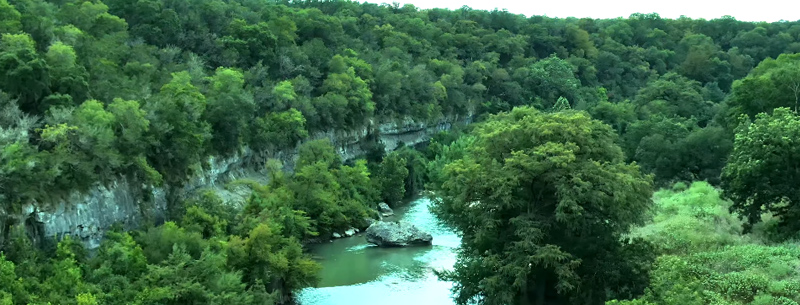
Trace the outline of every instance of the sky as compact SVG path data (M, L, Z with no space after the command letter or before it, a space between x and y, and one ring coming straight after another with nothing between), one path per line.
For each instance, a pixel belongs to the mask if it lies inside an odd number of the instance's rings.
M534 15L545 15L551 17L586 17L603 19L629 16L633 13L657 13L663 18L677 19L682 15L695 19L701 18L708 19L713 19L728 15L732 16L741 21L763 21L772 22L781 20L794 21L800 20L800 1L796 0L661 0L654 1L650 0L547 0L540 1L530 0L396 0L392 1L374 0L365 0L372 3L388 3L397 2L401 4L412 4L421 9L434 8L458 9L464 5L480 10L506 9L512 13L529 16Z

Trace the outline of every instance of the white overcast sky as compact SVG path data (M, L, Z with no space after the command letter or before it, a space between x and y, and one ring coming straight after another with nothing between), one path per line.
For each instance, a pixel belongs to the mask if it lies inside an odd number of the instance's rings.
M763 21L772 22L781 20L794 21L800 20L800 0L651 0L547 0L535 1L527 0L410 0L367 0L364 2L379 3L388 3L397 2L401 4L410 3L421 9L434 8L458 9L464 5L480 10L506 9L512 13L529 16L534 15L544 15L552 17L605 18L627 17L633 13L658 13L661 17L674 19L683 15L695 19L699 18L712 19L728 15L732 16L741 21Z

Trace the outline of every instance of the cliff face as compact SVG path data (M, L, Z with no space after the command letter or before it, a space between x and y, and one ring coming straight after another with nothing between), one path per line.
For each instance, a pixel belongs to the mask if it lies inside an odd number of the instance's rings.
M127 230L136 229L148 223L160 224L166 219L168 204L168 195L172 198L186 198L199 189L211 188L219 191L222 198L227 199L233 204L242 204L247 193L226 190L221 187L225 182L244 177L257 180L266 181L267 173L263 172L260 165L268 158L277 158L283 161L286 170L291 171L297 158L297 147L268 154L257 154L246 150L236 156L229 158L210 158L207 167L192 178L181 188L159 188L134 183L122 178L108 185L100 185L93 187L88 193L74 194L65 201L46 207L28 205L19 213L11 213L0 208L0 245L12 224L24 224L28 234L35 239L61 238L66 235L79 239L90 249L98 248L105 233L113 225L118 223ZM450 129L453 123L471 123L471 117L464 118L448 118L436 124L424 124L412 122L381 124L376 128L387 151L393 150L402 142L408 145L415 145L429 140L431 135L439 131ZM365 128L354 132L325 132L312 135L309 140L329 138L345 161L363 155L360 143L368 134Z
M95 186L89 193L81 194L75 194L67 201L58 203L55 207L43 209L37 207L29 206L26 212L28 218L26 224L28 232L39 238L55 238L59 239L65 235L70 235L81 240L91 249L98 247L105 231L117 222L127 230L135 229L147 222L159 223L163 221L167 205L166 192L163 188L148 188L133 184L123 178L107 186ZM32 225L38 226L34 231Z

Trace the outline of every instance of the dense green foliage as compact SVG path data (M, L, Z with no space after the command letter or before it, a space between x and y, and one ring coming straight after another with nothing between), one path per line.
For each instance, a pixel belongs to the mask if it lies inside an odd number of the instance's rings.
M235 253L243 251L248 241L254 242L260 231L254 230L244 240L234 236L229 240L216 237L204 238L200 232L180 227L169 221L161 227L131 234L120 232L109 232L103 244L91 259L80 244L68 238L61 241L55 254L51 257L45 256L31 245L22 232L18 232L5 257L0 257L0 265L3 269L1 297L8 291L11 295L11 304L188 304L196 303L213 304L225 302L234 302L238 304L270 304L280 297L280 293L271 293L275 287L273 281L262 282L261 277L247 283L247 277L258 264L256 258L244 265L236 260ZM306 274L312 274L316 268L308 258L284 252L274 252L275 259L284 259L291 266L301 267ZM285 239L284 244L273 246L300 251L300 246L296 239Z
M632 245L625 245L619 238L632 226L641 222L651 203L652 178L641 173L637 166L624 163L622 150L615 144L617 136L610 127L584 113L570 111L545 114L531 108L517 108L510 112L491 117L473 132L475 139L462 158L445 165L442 173L446 178L438 195L442 196L437 205L437 214L462 233L462 245L454 271L444 276L457 282L457 302L462 305L479 299L486 304L529 304L568 303L596 304L614 296L630 296L638 294L644 288L641 276L646 265L646 253L638 253L637 241Z
M800 27L795 23L748 23L726 18L712 20L664 19L654 14L635 14L629 18L612 20L529 18L500 11L454 10L419 10L414 7L340 1L188 1L8 0L1 2L0 47L0 88L7 96L0 99L7 114L1 128L31 135L2 141L7 162L29 165L1 171L0 180L31 181L1 190L5 203L13 208L32 201L49 202L65 193L128 174L149 183L180 183L211 155L231 155L245 145L260 152L289 148L315 131L369 128L375 120L412 119L429 122L458 115L492 113L526 105L549 109L562 98L574 108L586 110L624 134L621 144L629 161L637 161L661 186L675 180L715 180L731 147L729 137L721 136L716 118L722 101L733 85L732 113L756 114L776 105L796 104L795 55L766 61L745 81L733 83L763 59L800 51ZM750 103L755 97L770 97L771 104ZM99 118L103 122L86 123L85 118ZM699 154L709 148L713 154Z
M760 63L746 78L736 81L729 103L733 115L743 114L753 117L760 113L769 112L776 108L784 107L792 109L796 112L800 101L800 54L781 54L777 59L769 58Z
M409 173L408 169L406 168L407 160L403 158L397 153L392 153L384 157L379 167L379 174L381 178L376 182L381 192L384 201L390 204L396 203L403 199L406 191L405 186L405 180Z
M660 190L654 194L655 207L652 211L652 219L647 225L633 229L631 235L647 239L657 246L661 252L666 254L681 255L697 252L720 249L726 246L742 244L749 239L742 236L742 221L728 211L732 202L721 200L719 191L706 182L696 182L688 186L683 183L677 183L669 190Z
M791 232L798 232L800 228L797 223L800 212L800 197L797 193L795 184L800 178L800 151L796 143L800 137L800 117L787 108L776 108L772 114L762 113L756 116L755 121L751 123L744 121L736 135L735 148L722 175L726 194L734 203L733 208L748 219L748 226L760 221L762 212L767 211L783 219L782 224Z
M81 304L88 298L100 304L261 304L285 303L291 290L315 284L319 265L303 252L302 242L321 235L328 237L333 232L341 232L352 227L364 228L368 217L373 217L377 198L365 161L357 161L354 166L344 166L328 141L314 141L301 146L300 166L294 175L287 176L277 170L267 185L246 181L235 181L231 186L247 186L253 191L241 212L235 210L210 189L183 203L185 211L179 220L136 232L110 232L95 256L89 257L81 245L68 237L61 241L53 254L36 250L21 230L5 247L6 257L0 256L0 300L13 297L11 304ZM280 167L271 160L270 165Z
M651 13L610 20L528 17L502 11L450 10L340 1L0 0L0 165L0 216L17 214L29 206L46 207L72 194L124 178L136 185L177 190L213 157L251 154L257 167L269 169L269 183L236 182L253 193L240 211L210 191L182 201L171 195L169 223L135 232L111 232L93 257L68 237L51 249L34 249L16 219L2 219L0 266L0 304L261 304L286 301L288 291L313 284L318 266L303 253L302 243L365 224L379 201L395 204L429 186L443 196L437 213L462 232L465 242L455 271L444 276L457 281L458 303L510 304L550 302L592 304L644 296L630 304L797 304L797 253L791 246L770 243L797 237L797 130L800 95L800 28L799 22L749 23L727 17L713 20L665 19ZM380 140L381 122L437 123L468 118L483 122L476 129L438 134L420 151L403 145L388 154ZM306 140L342 133L368 135L362 142L366 160L343 160L329 140ZM284 157L298 147L298 158L287 175L271 157ZM654 210L648 210L653 186L676 189L656 193ZM740 234L742 229L757 231L758 236Z
M800 252L795 244L764 245L759 242L759 235L741 235L742 221L728 212L731 202L720 199L720 192L704 182L696 182L687 189L685 184L676 184L673 190L663 190L655 194L656 211L652 222L632 233L658 245L661 255L654 265L650 277L651 283L643 297L639 300L620 302L610 302L606 304L754 304L797 304L800 300L800 275L797 270L800 259Z

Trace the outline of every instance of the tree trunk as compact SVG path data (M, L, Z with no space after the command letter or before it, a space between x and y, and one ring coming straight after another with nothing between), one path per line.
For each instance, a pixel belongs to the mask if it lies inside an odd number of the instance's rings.
M270 286L268 291L272 292L276 292L277 299L275 304L288 304L291 299L290 292L285 286L285 281L281 278L277 276L273 276L271 281Z
M797 113L798 107L798 102L800 99L800 84L796 84L794 89L795 97L795 113Z
M797 115L798 111L798 104L800 101L800 83L795 83L789 88L793 90L795 97L795 105L794 110Z
M545 279L541 279L543 280L537 281L536 288L536 305L545 305L546 287L546 283Z
M527 304L531 304L530 301L530 299L528 285L523 286L521 289L519 297L518 304L522 305Z

